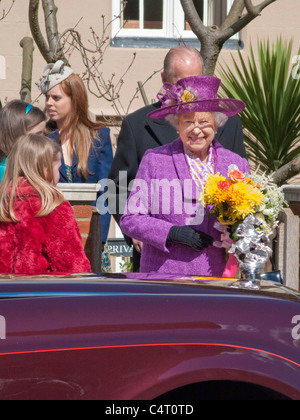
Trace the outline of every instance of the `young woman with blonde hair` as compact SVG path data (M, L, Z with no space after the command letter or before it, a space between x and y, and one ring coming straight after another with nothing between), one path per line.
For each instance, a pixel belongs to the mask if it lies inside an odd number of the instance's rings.
M71 205L56 187L59 177L59 170L61 163L61 151L59 146L43 135L29 134L19 138L13 147L8 157L6 170L0 188L0 273L11 274L34 274L90 272L90 264L84 253L81 238Z
M70 67L64 65L64 61L60 60L53 64L47 65L43 71L43 78L40 85L40 90L45 96L46 110L50 118L50 128L55 130L48 136L62 146L62 164L60 170L60 182L87 183L97 183L101 180L102 194L104 190L104 182L108 177L113 158L112 148L109 129L99 122L91 121L88 114L88 97L86 88L82 80ZM102 235L102 243L106 242L111 215L107 212L101 215Z
M4 106L0 112L0 182L2 180L6 166L7 157L16 141L21 135L25 135L27 133L43 133L46 123L46 116L42 110L22 100L12 100Z

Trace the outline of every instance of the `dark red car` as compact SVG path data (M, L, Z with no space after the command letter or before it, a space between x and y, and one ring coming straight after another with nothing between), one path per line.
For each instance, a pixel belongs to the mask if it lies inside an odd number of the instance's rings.
M148 400L263 399L300 399L300 294L277 283L263 281L259 292L232 287L232 282L218 279L180 278L163 279L140 275L140 279L129 279L122 275L91 276L21 278L0 276L0 399ZM153 404L153 411L160 405Z

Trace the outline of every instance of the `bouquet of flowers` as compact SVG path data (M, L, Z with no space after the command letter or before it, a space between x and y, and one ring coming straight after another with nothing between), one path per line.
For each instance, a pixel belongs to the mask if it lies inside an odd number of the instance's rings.
M235 254L240 266L241 270L245 272L251 268L263 267L266 261L268 256L272 254L272 250L264 242L264 240L269 241L271 235L278 224L278 216L280 212L285 206L284 195L281 188L271 182L270 177L257 171L253 174L246 174L239 170L236 165L230 165L227 178L218 173L210 175L207 180L202 195L203 206L212 205L213 207L209 214L216 216L218 220L214 227L222 232L221 238L222 242L217 242L213 244L216 246L229 248L229 254ZM229 268L223 273L233 273L234 265L230 256L227 265ZM231 238L229 238L229 229L231 232Z
M227 178L219 174L210 175L207 180L202 197L204 206L209 205L214 205L211 214L216 216L221 225L231 226L233 238L238 227L248 216L253 215L257 221L257 231L263 231L267 237L270 235L278 224L278 216L285 204L284 195L281 188L270 181L270 177L264 174L258 174L258 170L253 174L245 174L235 165L230 165Z

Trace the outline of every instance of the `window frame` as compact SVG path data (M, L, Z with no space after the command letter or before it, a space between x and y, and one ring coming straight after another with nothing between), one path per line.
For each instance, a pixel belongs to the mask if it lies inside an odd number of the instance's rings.
M197 41L197 38L193 31L184 29L184 12L181 6L180 0L163 0L163 29L145 29L141 28L137 29L131 29L129 28L125 29L121 27L121 19L119 18L121 11L121 0L112 0L112 39L116 38L131 39L148 39L152 40L157 39L175 40L180 39L192 41ZM209 17L212 16L212 0L204 0L203 22L206 26L210 26L208 22ZM229 12L234 0L227 0L227 13ZM238 33L229 39L234 40L239 40L239 35ZM140 7L140 22L143 15L143 7ZM142 3L143 3L143 0L138 0Z

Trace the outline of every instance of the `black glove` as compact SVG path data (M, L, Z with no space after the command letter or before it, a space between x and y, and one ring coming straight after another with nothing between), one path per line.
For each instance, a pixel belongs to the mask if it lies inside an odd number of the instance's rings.
M173 226L170 230L166 241L174 242L186 245L192 248L197 250L201 250L213 244L213 238L209 235L203 232L197 230L188 226Z

